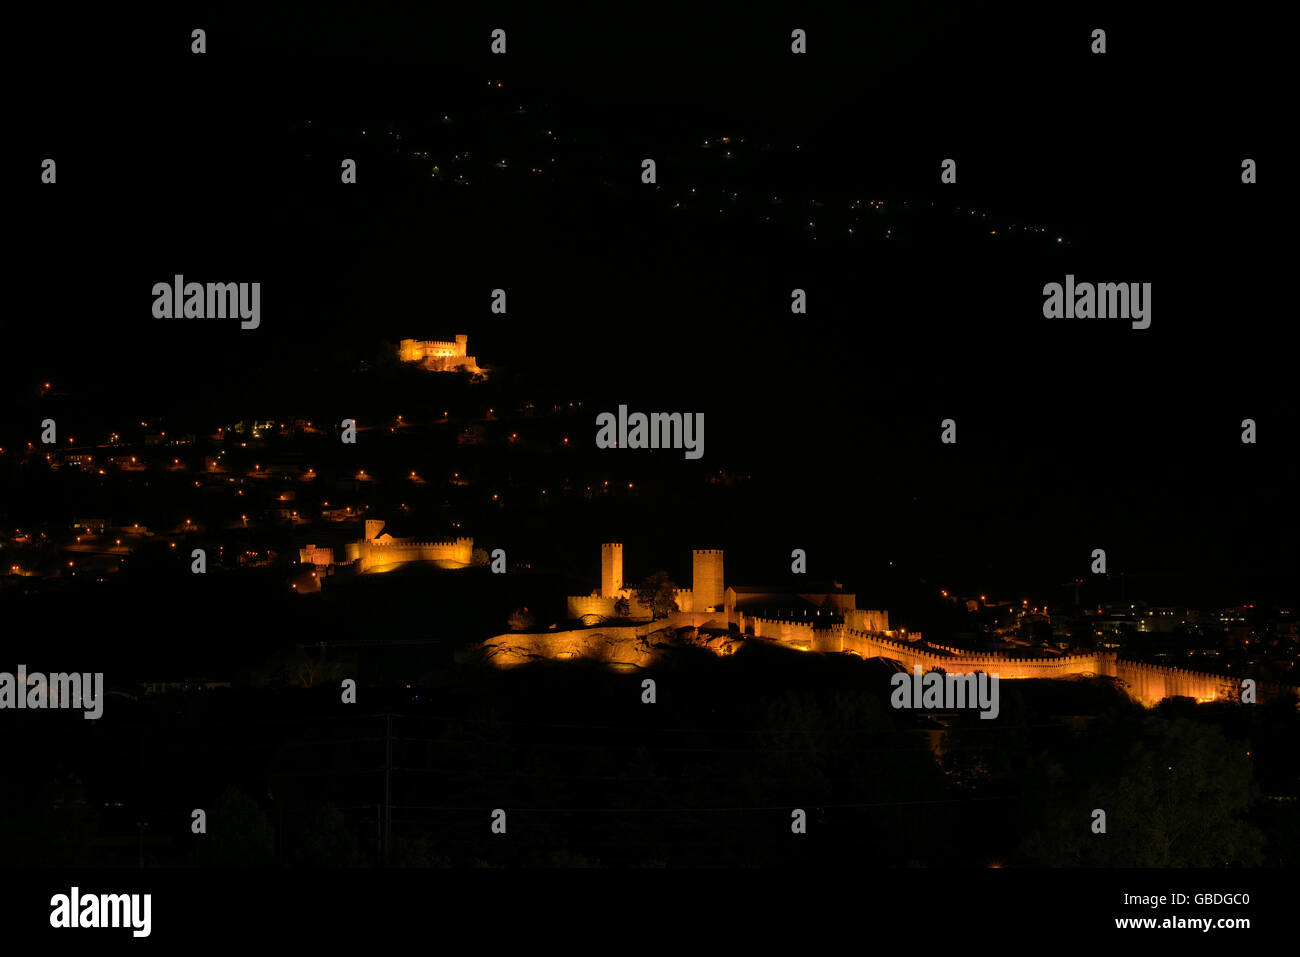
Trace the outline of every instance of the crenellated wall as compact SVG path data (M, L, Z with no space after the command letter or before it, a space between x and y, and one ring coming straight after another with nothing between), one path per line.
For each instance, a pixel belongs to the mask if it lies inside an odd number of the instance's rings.
M595 592L585 596L568 596L566 600L568 617L575 619L590 615L611 619L616 618L615 605L620 599L627 599L629 603L629 618L651 618L651 610L639 602L633 589L624 588L615 594L607 596Z
M300 563L321 566L327 566L334 563L333 549L329 547L322 547L314 545L307 545L300 549Z
M788 620L776 620L746 616L744 620L744 632L757 638L765 638L802 646L807 650L812 650L815 640L815 628L810 622L799 622Z
M1186 696L1202 702L1239 697L1240 680L1232 677L1119 659L1113 652L1101 652L1059 656L1022 657L974 651L924 642L918 633L903 641L890 636L888 611L856 608L853 594L799 595L819 605L828 600L845 622L816 627L813 620L798 621L752 617L735 608L737 592L724 590L722 550L693 550L693 589L676 589L677 612L654 623L655 628L688 627L716 629L739 626L743 635L779 642L807 651L854 654L864 658L891 658L909 670L918 665L925 671L937 668L955 674L981 671L1007 679L1028 678L1050 679L1096 675L1116 678L1134 699L1149 707L1172 696ZM621 597L629 598L632 617L650 618L650 610L636 601L634 591L622 586L622 547L615 542L602 545L602 587L590 595L568 597L569 617L577 619L588 615L615 618L614 604ZM1283 692L1300 692L1298 687L1262 683L1257 688L1260 699ZM747 590L746 599L752 601L757 593Z
M1128 688L1131 695L1144 703L1152 704L1164 698L1174 696L1192 697L1201 702L1237 698L1240 692L1240 679L1147 663L1119 660L1115 662L1116 675ZM1261 698L1266 690L1260 686Z
M398 354L401 361L419 364L423 368L430 371L451 371L462 365L472 371L478 371L476 358L467 354L467 335L461 334L456 336L454 341L402 339L399 343Z
M1241 680L1232 677L1167 666L1120 659L1111 651L1055 657L1027 658L987 653L978 653L942 645L902 642L880 636L843 629L841 648L829 650L849 651L864 657L882 657L897 660L909 669L919 664L923 669L940 668L951 673L982 671L1007 679L1026 678L1058 678L1076 675L1110 676L1119 679L1133 698L1146 706L1153 706L1163 699L1175 696L1191 697L1200 702L1238 698ZM1260 699L1297 688L1268 683L1257 688Z
M677 605L678 612L695 612L695 598L693 590L679 588L674 591L674 599Z
M469 566L472 560L473 538L460 538L450 541L418 542L405 539L380 538L345 544L344 549L347 562L360 561L360 571L365 572L377 567L407 562L443 562Z
M886 632L890 630L889 625L888 612L884 610L850 609L844 611L845 624L853 630L864 632Z

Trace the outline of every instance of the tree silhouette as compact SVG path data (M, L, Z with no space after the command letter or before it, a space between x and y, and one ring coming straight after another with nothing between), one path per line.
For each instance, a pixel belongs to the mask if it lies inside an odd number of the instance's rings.
M334 804L326 804L317 808L307 822L300 838L296 856L299 863L311 867L350 867L359 865L361 858L356 837L348 828L340 810Z
M1046 866L1159 867L1195 867L1250 866L1259 863L1263 841L1261 833L1243 818L1256 796L1246 744L1228 741L1217 727L1158 714L1143 717L1138 728L1125 721L1099 734L1097 746L1072 767L1057 762L1043 767L1040 779L1043 801L1039 806L1039 821L1023 842L1021 852L1027 862ZM1094 808L1106 811L1106 833L1094 834L1091 825Z
M652 619L659 619L678 609L675 599L676 586L668 577L665 571L659 571L644 579L636 588L637 601L643 606L651 609Z
M270 865L274 860L274 832L265 814L253 800L237 788L229 787L223 792L207 816L207 833L198 835L198 860L201 865L216 867L253 867Z

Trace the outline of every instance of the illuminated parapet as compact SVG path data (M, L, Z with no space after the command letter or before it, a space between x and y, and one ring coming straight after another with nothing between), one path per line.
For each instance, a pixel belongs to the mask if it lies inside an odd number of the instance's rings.
M845 624L852 630L864 632L889 632L888 612L884 610L853 609L844 611Z
M320 547L313 545L308 545L300 549L300 563L321 566L328 566L334 563L333 549L329 547Z
M401 361L418 364L428 371L453 371L463 367L472 372L479 372L475 357L469 355L467 349L467 335L459 334L451 341L401 339L398 346L398 354Z
M347 544L344 548L347 562L360 562L359 570L365 572L375 569L411 562L436 563L445 567L458 567L471 565L473 548L473 538L460 538L453 540L425 542L392 538L386 534L375 538Z

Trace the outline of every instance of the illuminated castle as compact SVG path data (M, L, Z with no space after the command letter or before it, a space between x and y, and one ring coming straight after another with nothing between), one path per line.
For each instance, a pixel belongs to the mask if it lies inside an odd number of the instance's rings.
M809 584L798 593L782 587L726 586L724 576L724 551L698 548L692 552L692 588L675 590L676 613L668 616L667 625L728 628L735 626L744 634L788 638L797 631L841 625L857 631L890 635L887 611L856 609L856 595L843 592L837 584ZM626 600L630 618L649 618L652 612L637 600L636 589L625 586L623 575L623 545L615 542L601 545L601 587L585 596L570 596L566 601L570 618L617 618L616 604Z
M462 371L477 373L481 372L474 356L467 355L467 335L455 335L454 341L430 341L410 339L400 339L398 353L401 361L418 364L423 370L437 372Z
M365 520L365 539L343 545L345 561L336 563L333 548L308 545L300 549L300 562L320 566L357 563L357 569L362 573L387 571L393 567L408 562L431 562L445 568L459 568L468 566L472 563L473 538L458 538L453 540L424 542L403 538L395 538L382 530L385 524L382 520Z
M647 667L659 654L642 640L649 629L689 627L730 630L739 637L763 639L805 652L837 653L892 662L898 670L940 670L950 674L993 673L1004 679L1055 679L1104 676L1116 679L1131 697L1149 707L1173 696L1190 697L1200 702L1241 700L1242 680L1237 677L1122 659L1112 652L1086 651L1063 655L1025 656L974 651L925 641L921 633L890 630L887 611L856 609L856 597L833 584L828 587L808 584L807 591L724 585L722 551L693 551L693 589L675 591L678 611L656 621L621 624L600 619L651 619L651 610L638 603L635 590L624 586L622 544L602 544L601 586L589 595L568 597L569 616L589 626L572 630L500 635L482 645L498 668L541 658L589 658L615 665ZM1258 683L1259 700L1300 692L1295 684ZM717 635L703 644L721 656L734 653L735 641ZM615 605L626 599L628 615L617 615Z

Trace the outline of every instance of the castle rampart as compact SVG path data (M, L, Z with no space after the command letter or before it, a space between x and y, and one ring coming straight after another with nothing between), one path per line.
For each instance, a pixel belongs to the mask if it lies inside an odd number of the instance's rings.
M344 546L347 562L360 561L360 572L366 572L374 568L406 562L437 562L468 566L472 562L473 538L459 538L454 540L421 542L404 539L381 538L349 543Z
M456 335L454 341L402 339L399 343L398 354L401 361L418 364L427 371L453 371L462 367L471 372L479 372L475 357L468 355L467 348L467 335Z

